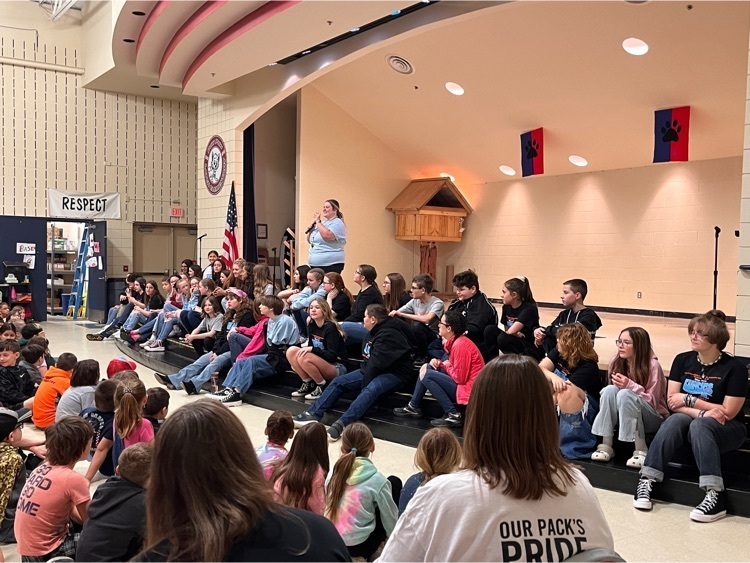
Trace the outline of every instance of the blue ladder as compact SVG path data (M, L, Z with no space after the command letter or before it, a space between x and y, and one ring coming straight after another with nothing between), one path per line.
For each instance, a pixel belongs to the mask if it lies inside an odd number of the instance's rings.
M80 313L86 291L86 276L87 272L86 261L88 256L90 245L91 226L86 223L83 233L76 262L75 272L68 307L66 314L66 318L71 319L77 319Z

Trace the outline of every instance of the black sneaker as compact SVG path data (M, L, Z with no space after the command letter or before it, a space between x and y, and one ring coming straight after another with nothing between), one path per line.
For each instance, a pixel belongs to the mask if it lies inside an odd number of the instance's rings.
M646 478L640 478L638 483L636 492L634 496L633 504L634 508L647 511L652 509L651 493L652 491L654 480Z
M726 495L725 491L708 490L703 501L695 508L690 512L690 519L694 521L707 523L715 521L726 516Z
M401 408L397 408L393 409L393 414L400 417L413 417L417 418L422 416L422 408L413 408L409 402L405 407Z
M230 393L226 393L221 398L220 396L219 401L226 406L233 407L242 405L242 395L239 391L232 389Z
M315 381L309 380L307 381L303 381L300 388L298 390L291 393L291 396L296 398L303 397L314 390L316 387Z
M306 411L294 417L294 427L299 428L307 424L314 422L319 422L320 418L316 417L308 412Z
M192 382L188 381L182 381L180 385L183 390L189 395L198 395L199 393L195 386Z
M323 395L324 390L325 386L318 385L316 384L314 389L303 398L307 401L314 401Z
M91 333L86 335L86 339L89 341L103 341L106 337L106 335L99 333Z
M339 440L344 430L344 426L341 422L337 421L330 426L327 431L329 438L329 442L335 442Z
M431 425L435 427L459 427L463 426L463 418L461 414L456 412L457 413L450 413L446 414L443 418L435 419L431 421Z
M166 375L158 372L154 372L155 377L161 384L165 385L168 389L173 390L177 389L174 386Z

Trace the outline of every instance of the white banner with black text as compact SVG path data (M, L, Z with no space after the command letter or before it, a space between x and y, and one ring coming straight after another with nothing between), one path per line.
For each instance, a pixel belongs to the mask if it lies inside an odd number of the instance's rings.
M48 189L48 204L50 217L74 219L117 219L121 218L120 209L120 194L116 193L93 194L75 193L67 193L52 189Z

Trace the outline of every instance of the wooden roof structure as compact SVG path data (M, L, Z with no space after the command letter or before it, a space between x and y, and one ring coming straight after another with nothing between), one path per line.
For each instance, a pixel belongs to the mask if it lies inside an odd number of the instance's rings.
M433 208L454 210L463 208L467 215L473 213L473 209L458 189L449 178L438 177L438 178L415 179L385 208L393 212L418 211L426 207Z

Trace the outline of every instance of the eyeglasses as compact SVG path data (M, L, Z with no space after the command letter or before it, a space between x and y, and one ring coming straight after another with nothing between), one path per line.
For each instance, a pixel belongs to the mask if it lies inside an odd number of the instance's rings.
M324 285L333 285L333 282L328 281L324 281L323 284Z
M700 332L693 330L695 331L689 331L688 333L690 337L694 337L698 339L702 339L705 338L706 335L704 333Z
M438 324L438 326L442 326L448 328L449 325L448 325L445 323L441 321L439 321Z
M418 290L424 289L416 286L411 286L411 290L413 291Z
M14 427L14 431L16 429L23 429L24 427L24 423L19 423Z
M362 275L362 272L360 270L356 270L355 273L357 275Z
M631 346L633 343L634 342L620 339L616 339L615 342L617 346Z

